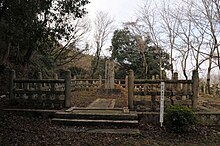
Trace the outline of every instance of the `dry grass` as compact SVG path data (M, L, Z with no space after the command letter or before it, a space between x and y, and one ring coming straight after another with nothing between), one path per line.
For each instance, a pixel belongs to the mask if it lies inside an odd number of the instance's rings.
M113 94L104 92L100 93L99 91L77 91L72 93L72 101L71 99L72 106L79 107L85 107L87 106L97 99L97 98L114 99L116 100L115 107L118 108L122 108L127 106L127 96L121 93L114 94L113 92Z

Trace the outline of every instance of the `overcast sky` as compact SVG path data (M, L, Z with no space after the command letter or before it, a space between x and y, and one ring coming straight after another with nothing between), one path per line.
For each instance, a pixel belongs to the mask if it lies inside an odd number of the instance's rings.
M115 21L117 28L119 28L123 22L132 21L135 16L135 14L140 5L142 4L144 0L90 0L90 2L86 7L90 19L93 20L95 17L96 12L101 11L107 12ZM109 55L109 52L105 50L111 45L111 39L109 39L103 49L104 49L102 53L105 53L102 55ZM90 53L94 53L92 50ZM111 38L111 34L109 38Z
M121 22L135 21L136 13L138 11L139 7L143 5L145 3L151 1L152 3L150 4L155 4L154 8L156 8L155 10L160 8L163 2L166 2L164 3L168 4L168 2L170 7L182 6L181 0L90 0L91 3L90 3L86 6L90 19L93 20L95 16L95 13L99 11L103 11L108 12L110 16L114 18L118 25L119 26L123 23ZM105 47L106 49L111 45L109 40L109 42ZM180 65L175 65L176 67L175 71L179 69L177 67Z
M109 13L116 21L116 22L120 24L122 22L131 21L131 19L135 14L135 13L138 8L143 2L143 0L90 0L91 2L91 3L87 5L87 9L89 13L89 17L90 15L92 19L93 18L95 14L95 12L100 11L104 11Z

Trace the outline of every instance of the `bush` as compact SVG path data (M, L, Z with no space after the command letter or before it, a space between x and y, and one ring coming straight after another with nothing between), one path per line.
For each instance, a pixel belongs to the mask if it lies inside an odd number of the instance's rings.
M173 105L175 106L171 106L167 109L166 120L166 126L171 130L175 132L185 132L191 129L193 125L196 125L198 121L196 116L192 110L192 109L185 107L177 105Z

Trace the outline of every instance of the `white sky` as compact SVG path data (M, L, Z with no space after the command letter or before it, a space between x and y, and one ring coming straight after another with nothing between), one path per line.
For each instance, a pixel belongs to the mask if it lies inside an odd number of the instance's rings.
M131 19L135 14L135 13L140 5L143 3L143 0L90 0L91 3L86 6L88 7L86 7L89 13L89 16L92 18L94 18L95 13L98 11L103 11L108 12L110 16L114 18L119 25L121 24L121 22L131 21Z
M177 6L181 6L180 0L94 0L90 0L91 3L87 4L87 6L86 6L90 19L93 20L96 12L101 11L108 12L111 17L115 19L117 25L119 29L120 27L123 22L134 21L135 19L136 12L137 12L139 7L143 5L145 3L150 1L154 3L156 7L154 8L160 8L160 5L165 1L165 3L170 3L170 6L173 7ZM105 47L104 49L107 48L111 45L109 39L109 42ZM104 53L106 50L103 52L106 56L106 53ZM180 65L175 65L178 66Z
M96 12L101 11L107 12L111 18L112 17L115 21L116 29L120 28L123 22L133 21L132 17L133 19L139 7L145 0L90 0L90 3L86 5L86 8L88 12L89 17L91 20L91 21L96 18L95 17ZM104 46L102 51L101 54L105 56L109 56L110 51L109 53L106 49L111 45L111 35L109 36L109 40L107 41L105 46ZM89 53L93 54L95 53L91 50L90 50L91 52Z

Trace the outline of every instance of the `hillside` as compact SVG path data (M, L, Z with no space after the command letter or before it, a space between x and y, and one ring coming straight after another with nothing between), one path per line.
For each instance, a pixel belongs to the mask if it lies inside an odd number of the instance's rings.
M95 56L85 54L85 55L75 62L74 62L70 65L76 65L74 66L82 68L88 71L91 69L91 63L94 57Z

